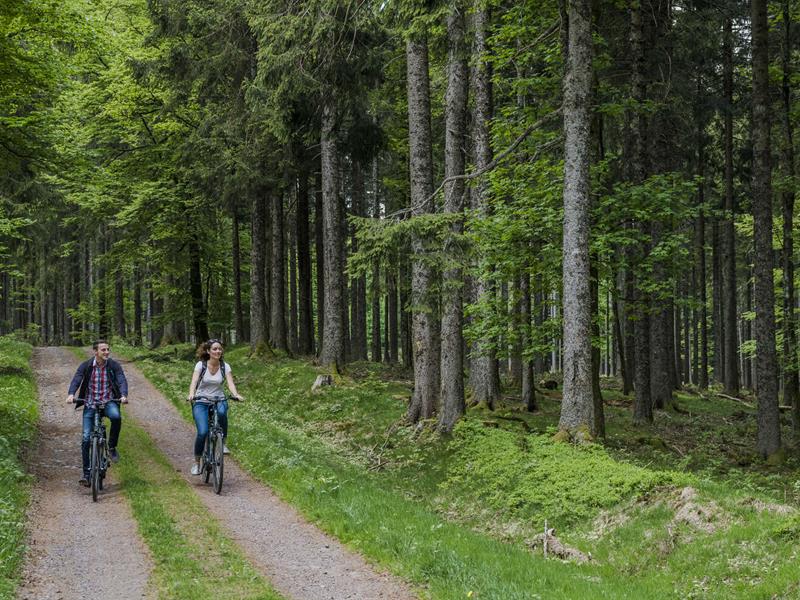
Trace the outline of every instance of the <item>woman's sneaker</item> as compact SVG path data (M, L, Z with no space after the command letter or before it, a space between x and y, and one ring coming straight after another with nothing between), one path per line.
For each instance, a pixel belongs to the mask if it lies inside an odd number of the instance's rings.
M201 469L199 464L195 463L192 467L191 470L191 474L196 476L201 474Z

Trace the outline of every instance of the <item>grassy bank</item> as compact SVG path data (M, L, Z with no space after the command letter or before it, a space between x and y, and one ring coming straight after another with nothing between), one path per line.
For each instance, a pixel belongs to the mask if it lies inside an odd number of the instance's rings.
M30 481L21 464L21 455L26 445L32 442L38 417L36 386L29 365L32 349L29 344L17 341L9 337L1 337L0 342L0 598L12 598L19 579L19 572L24 555L24 514L29 499Z
M426 429L399 426L408 393L408 382L375 365L356 365L350 370L356 377L315 395L308 393L317 371L303 361L250 359L243 348L226 354L247 403L233 406L230 444L238 461L318 524L373 560L416 583L432 598L715 598L794 597L800 576L797 565L798 517L791 498L781 499L769 482L776 473L739 469L732 486L719 468L724 459L710 446L704 456L691 454L656 426L644 432L631 427L624 399L609 393L607 445L580 448L551 441L559 409L557 393L543 400L542 411L531 416L512 404L496 412L472 411L447 440ZM189 419L183 401L191 372L191 348L181 347L136 356L140 367ZM565 543L593 557L587 564L547 560L527 547L547 521ZM670 415L680 430L695 426L698 436L717 414L692 405L692 411Z

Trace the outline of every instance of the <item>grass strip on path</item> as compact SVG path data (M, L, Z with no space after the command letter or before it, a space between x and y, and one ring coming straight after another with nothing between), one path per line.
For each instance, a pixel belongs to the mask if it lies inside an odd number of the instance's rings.
M11 599L18 584L25 550L25 510L29 502L31 481L22 467L21 455L24 449L34 438L38 417L37 390L29 363L32 352L30 344L18 341L9 336L0 337L0 599Z
M124 458L113 468L129 501L141 535L148 546L154 561L154 583L158 599L193 600L208 598L277 600L282 598L255 569L234 542L227 538L222 528L203 505L188 483L174 470L143 429L127 418L122 434L122 445L125 449Z

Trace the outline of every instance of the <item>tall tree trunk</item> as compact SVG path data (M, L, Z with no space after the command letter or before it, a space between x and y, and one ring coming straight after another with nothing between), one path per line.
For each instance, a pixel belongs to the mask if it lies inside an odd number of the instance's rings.
M271 275L270 288L271 296L270 337L273 348L288 352L288 343L286 323L286 287L283 206L282 194L271 191L269 197L272 230L271 235Z
M298 193L296 219L296 227L298 271L298 294L299 328L298 351L301 355L309 355L314 353L314 330L312 302L312 268L310 248L309 215L309 200L308 177L304 172L298 177Z
M733 164L733 58L732 19L727 17L724 24L723 49L723 85L726 106L724 112L725 195L724 202L725 215L722 224L722 254L723 287L724 353L725 359L723 380L726 393L733 396L738 395L739 387L737 329L737 303L734 216L735 211L733 179L734 175Z
M695 298L699 304L699 310L696 310L696 329L695 333L696 347L696 356L697 384L700 389L708 389L708 359L707 318L706 269L705 234L705 218L702 208L696 220L695 241L696 265L697 263L695 289L700 298ZM703 184L700 183L700 203L703 203Z
M491 68L486 56L488 49L487 39L489 22L488 9L482 5L477 7L474 17L474 52L476 65L473 74L473 81L475 100L473 123L473 131L476 170L486 168L492 160L492 150L490 140L489 124L492 114ZM473 401L477 403L485 402L492 409L500 397L499 379L496 355L489 340L484 339L476 342L473 346L473 356L471 363L470 383L473 389ZM475 281L477 301L485 303L491 303L489 299L494 293L489 274L485 272ZM479 213L484 216L489 214L488 182L484 179L479 182L473 197Z
M795 438L800 437L800 381L798 377L798 356L795 311L793 224L795 197L794 186L782 191L783 239L782 257L783 277L783 328L784 340L783 403L792 407L792 431ZM795 176L795 156L793 144L793 125L791 115L791 80L792 74L790 58L793 47L792 22L788 0L783 1L784 44L782 60L783 73L782 84L784 145L783 156L785 174L793 183Z
M254 193L252 202L251 263L250 275L251 281L250 326L250 341L251 349L256 352L261 352L268 347L267 315L265 294L266 288L265 282L266 242L266 198L260 189Z
M724 338L724 321L722 267L722 242L718 217L711 217L712 231L712 321L714 326L712 331L714 348L713 365L713 379L715 383L724 384L724 374L725 355ZM724 200L721 198L718 208L722 208Z
M289 275L288 279L289 289L289 301L288 342L291 353L298 353L298 304L297 249L297 241L296 237L297 229L296 221L297 217L296 211L290 210L287 216L285 225L286 231L286 241L288 256L288 265ZM293 193L296 197L296 180L290 179L293 186ZM288 200L291 202L291 195Z
M202 287L202 280L200 258L200 248L196 238L191 237L188 243L188 247L190 263L190 292L192 307L192 312L194 331L197 344L209 338L208 325L208 316L206 306L203 300Z
M142 318L142 277L141 268L137 265L134 269L134 296L133 300L134 320L134 344L138 346L142 344L143 337Z
M439 429L448 434L465 410L463 338L463 278L461 269L456 266L446 270L443 279L441 339L441 400L442 408L439 420ZM468 85L468 71L465 38L464 7L453 1L447 18L448 40L448 84L446 96L445 178L463 175L465 167L465 146ZM457 215L463 213L464 180L456 180L446 185L444 212ZM463 223L459 218L451 227L451 234L444 245L454 265L458 265L458 253L459 238L463 232Z
M234 325L236 332L236 337L237 341L245 341L249 338L248 331L245 329L242 296L241 259L240 236L239 228L240 224L238 207L235 203L232 208L232 264L234 307Z
M373 362L381 362L382 358L381 337L381 308L380 303L381 297L380 274L380 260L375 258L372 265L370 298L371 296L371 354ZM372 160L372 186L373 196L372 217L376 220L381 217L378 172L378 159L376 155Z
M754 250L756 321L756 372L758 405L757 412L757 452L766 459L781 450L781 438L777 391L777 367L775 333L772 231L772 199L770 149L769 55L767 8L767 0L751 0L752 19L753 107L752 139L753 143L753 180L752 187L754 227Z
M397 267L390 267L386 269L387 303L387 321L388 337L386 346L388 358L387 362L397 363L399 359L400 333L399 311L402 309L404 312L405 302L400 302L398 295L399 291L398 280L398 272Z
M564 371L563 396L559 427L581 437L598 435L592 386L591 299L589 241L589 212L590 208L589 181L592 70L591 0L576 0L570 3L568 64L564 87L564 126L565 144L563 250L563 359Z
M530 274L526 272L521 275L520 283L521 303L520 307L522 324L522 343L523 353L531 343L532 294L531 296ZM539 409L535 389L535 380L534 361L530 359L524 359L523 364L521 388L521 399L527 410L531 413Z
M324 328L321 346L320 361L323 366L331 367L335 372L344 365L345 353L345 332L343 318L344 302L341 228L342 218L338 184L338 170L337 119L332 98L326 98L323 107L321 141L322 163L322 197L324 266Z
M324 279L325 267L324 259L325 257L323 227L324 218L323 201L322 166L315 176L315 245L316 269L316 285L317 343L318 354L321 351L324 334L325 302L325 277Z
M432 417L436 408L439 389L440 357L438 351L436 310L432 292L434 277L432 267L424 260L428 250L422 235L414 235L412 242L413 253L416 258L412 264L412 325L414 376L414 389L405 420L412 423ZM432 197L433 187L430 98L427 36L421 35L410 38L406 44L409 134L410 199L413 217L434 212Z
M124 298L124 279L121 267L115 270L115 313L116 333L119 338L125 339L126 335L126 324Z

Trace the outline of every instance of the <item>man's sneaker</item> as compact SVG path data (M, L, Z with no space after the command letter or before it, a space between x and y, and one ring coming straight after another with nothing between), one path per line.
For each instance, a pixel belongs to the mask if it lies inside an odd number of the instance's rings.
M223 454L230 454L230 452L226 444L223 443Z
M110 448L109 450L109 454L112 462L115 463L119 462L120 457L119 453L116 448Z
M79 480L79 484L84 487L89 487L90 483L89 480L89 476L90 475L86 474Z
M192 467L191 470L191 474L196 476L201 474L201 469L199 464L195 463Z

